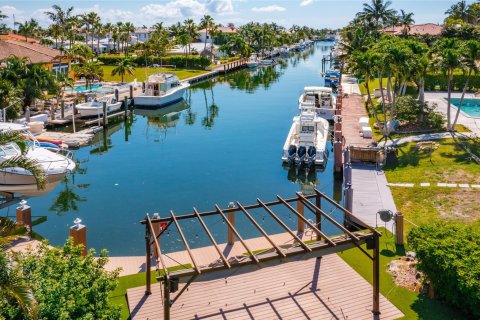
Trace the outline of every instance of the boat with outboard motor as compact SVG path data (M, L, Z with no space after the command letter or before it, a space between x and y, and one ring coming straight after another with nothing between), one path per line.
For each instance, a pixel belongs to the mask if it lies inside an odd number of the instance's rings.
M134 97L134 104L141 106L152 106L157 107L172 104L182 99L185 91L191 85L186 81L181 82L178 77L173 74L163 73L158 73L153 75L150 75L145 83L145 89L142 95Z
M328 87L314 86L308 86L304 87L304 91L299 100L299 111L301 112L302 107L313 107L316 112L317 116L321 117L327 120L332 121L334 120L336 105L336 98L333 94L333 89Z
M326 144L328 140L329 127L329 123L325 118L319 117L313 105L306 105L301 107L300 114L294 117L292 125L284 144L282 159L283 163L313 166L315 165L324 166L328 157L328 150Z
M38 142L35 138L28 130L28 126L20 124L0 122L0 132L18 131L26 136L27 145L27 149L23 156L38 163L46 175L47 184L45 189L38 190L36 181L32 173L22 168L16 167L7 167L0 170L0 191L4 192L21 194L25 196L37 196L47 193L55 187L66 175L74 170L76 165L69 152L62 154L62 152L53 152L46 148L40 146ZM5 162L22 155L22 152L17 144L10 142L0 146L0 162Z
M249 58L246 64L248 68L255 68L259 66L258 56L256 54L252 54Z
M98 99L94 98L94 100L79 104L75 106L81 117L85 117L102 116L103 114L103 106L106 102L106 110L107 114L113 112L120 110L122 105L122 101L117 101L114 95L107 95Z

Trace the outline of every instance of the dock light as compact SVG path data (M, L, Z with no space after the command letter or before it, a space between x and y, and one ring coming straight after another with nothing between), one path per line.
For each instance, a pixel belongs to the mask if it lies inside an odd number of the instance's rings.
M235 206L234 202L229 202L228 207L230 208L234 208Z
M77 229L79 228L82 221L81 219L77 217L74 221L74 224Z
M152 218L155 219L159 219L160 217L158 212L155 213L154 212Z
M22 209L25 209L27 205L27 201L24 199L22 199L19 203Z

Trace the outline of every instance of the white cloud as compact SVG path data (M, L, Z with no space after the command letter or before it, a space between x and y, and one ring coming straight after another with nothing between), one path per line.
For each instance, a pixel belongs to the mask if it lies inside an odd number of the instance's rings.
M210 13L220 14L221 15L226 14L230 14L234 13L234 7L232 1L233 0L209 0L207 3L207 8Z
M254 7L253 6L252 11L257 12L281 12L286 10L286 8L276 5L269 5L271 6L259 7Z
M300 4L300 6L307 6L313 3L314 0L303 0Z

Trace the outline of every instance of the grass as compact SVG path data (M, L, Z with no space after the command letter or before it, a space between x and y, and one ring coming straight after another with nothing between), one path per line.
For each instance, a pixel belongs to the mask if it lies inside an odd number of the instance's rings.
M373 78L375 79L370 80L368 84L369 84L369 88L370 94L373 94L374 90L378 88L380 88L380 82L378 78ZM359 84L359 88L362 95L366 95L367 94L367 90L365 86L365 82L362 82ZM387 78L383 78L382 81L384 89L387 85Z
M109 297L111 302L121 308L121 319L130 319L130 314L128 306L126 294L128 289L146 285L146 272L136 274L124 276L118 279L118 284L115 290L111 293ZM179 266L168 268L169 271L175 271L187 268L191 268L191 265L187 265L183 266ZM156 280L157 272L151 272L151 281L152 285L159 282ZM163 271L160 271L160 274L163 274Z
M390 163L386 165L385 170L386 176L388 181L394 183L415 183L428 182L433 183L437 182L458 183L478 183L480 180L480 166L470 159L470 154L466 152L457 140L451 139L435 140L435 142L439 144L439 148L431 152L427 151L419 151L416 147L416 142L409 143L401 146L397 146L398 155L396 163ZM465 142L472 152L478 155L480 152L480 143L470 140L465 140Z
M155 68L147 67L149 68L141 67L136 67L133 73L133 75L127 74L124 77L124 82L130 82L136 79L140 82L145 81L148 76L152 74L162 72L173 73L181 80L191 77L203 74L210 71L204 70L191 69L175 68L177 69L169 68ZM122 78L118 75L112 77L111 73L115 66L107 65L103 66L104 76L104 81L113 81L120 82Z
M402 246L396 246L394 243L393 234L383 228L380 228L383 234L380 240L380 248L381 252L380 261L380 292L400 310L404 313L405 317L402 319L431 319L439 320L466 319L462 313L447 306L438 301L430 299L426 296L396 285L393 280L392 276L388 273L387 268L388 263L405 255L405 248ZM372 263L370 259L357 248L354 248L337 254L358 273L371 284L372 282ZM365 245L361 246L372 254L371 250L367 250Z

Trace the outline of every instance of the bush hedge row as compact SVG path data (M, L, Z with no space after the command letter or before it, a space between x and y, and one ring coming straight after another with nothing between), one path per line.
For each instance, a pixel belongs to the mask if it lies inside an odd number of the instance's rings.
M430 280L435 291L435 296L458 308L471 314L476 319L480 319L480 224L476 223L469 225L451 222L436 222L427 225L423 225L414 229L409 233L408 242L416 252L419 262L417 266Z
M425 79L425 90L429 91L436 90L440 90L444 91L448 90L448 83L446 75L440 74L428 74ZM467 75L459 74L454 74L453 79L453 87L457 90L462 90L465 84L467 79ZM473 91L480 90L480 75L472 75L469 82L468 91Z
M210 61L209 57L195 55L187 57L180 55L172 55L163 57L149 56L147 57L143 56L139 56L131 59L139 66L145 66L146 63L149 67L153 64L169 65L173 65L179 68L184 68L187 62L188 68L193 68L204 69L210 65ZM106 65L113 65L118 64L119 58L105 55L100 55L98 58L99 61Z

